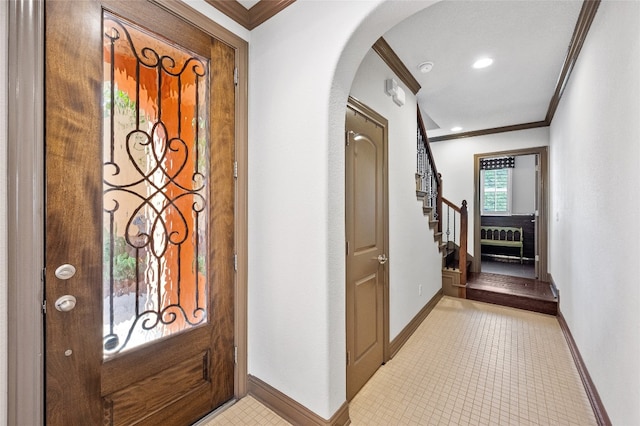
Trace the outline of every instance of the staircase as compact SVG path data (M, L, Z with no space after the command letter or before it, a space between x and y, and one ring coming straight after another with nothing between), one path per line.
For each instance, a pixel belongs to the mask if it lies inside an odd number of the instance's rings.
M424 215L428 218L429 227L433 232L433 237L443 257L442 282L443 293L449 296L469 299L539 312L552 315L557 315L557 294L548 283L535 280L485 273L471 273L471 263L467 245L468 220L467 201L463 200L460 207L442 196L442 175L437 171L422 119L418 108L417 152L416 195L421 202Z
M417 154L416 195L423 205L423 213L429 218L429 227L434 233L434 240L437 244L443 257L443 294L452 296L465 298L466 283L470 262L467 262L467 233L468 221L467 204L464 200L461 206L457 206L442 196L442 176L437 170L429 144L422 118L418 108L417 121Z
M439 220L437 218L438 216L435 208L429 205L429 201L425 191L416 190L416 195L418 200L423 202L423 214L428 218L429 222L429 227L434 233L434 240L438 245L440 252L445 256L451 252L451 250L448 250L446 241L443 241L443 234L440 229L441 225ZM418 177L417 173L416 175L417 179Z

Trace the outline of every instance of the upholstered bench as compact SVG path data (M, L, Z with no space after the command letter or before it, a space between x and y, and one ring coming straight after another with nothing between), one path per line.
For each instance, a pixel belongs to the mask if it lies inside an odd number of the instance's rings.
M494 226L481 226L481 245L505 247L515 247L520 249L520 262L523 263L523 235L522 228Z

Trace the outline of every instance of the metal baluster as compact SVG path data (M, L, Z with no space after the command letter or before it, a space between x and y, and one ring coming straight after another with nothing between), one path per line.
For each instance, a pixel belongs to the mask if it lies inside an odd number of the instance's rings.
M435 209L437 198L437 178L434 172L434 170L432 166L431 168L431 185L430 200L431 204Z
M450 237L450 207L451 206L447 205L447 221L446 228L447 244L447 248L449 247Z
M453 232L453 234L454 244L457 240L456 237L456 220L457 216L458 215L454 214Z

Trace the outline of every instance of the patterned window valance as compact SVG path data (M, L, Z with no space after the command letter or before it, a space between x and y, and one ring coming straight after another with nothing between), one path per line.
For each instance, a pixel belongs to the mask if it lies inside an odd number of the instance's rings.
M480 166L481 170L487 170L509 168L515 168L515 157L511 156L509 157L489 158L480 160Z

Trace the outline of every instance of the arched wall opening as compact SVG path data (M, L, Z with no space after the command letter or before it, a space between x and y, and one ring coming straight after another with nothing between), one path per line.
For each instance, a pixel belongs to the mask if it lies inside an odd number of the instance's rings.
M360 64L374 42L394 25L437 1L398 1L334 2L329 8L325 2L299 0L251 32L249 83L249 251L248 364L249 374L264 381L324 418L328 419L344 404L346 396L345 343L345 269L344 132L346 105L352 82Z
M377 72L371 68L360 69L361 65L368 66L370 62L381 61L377 54L367 60L366 56L377 39L410 16L441 0L404 2L386 1L382 2L366 16L348 40L340 56L334 73L329 100L328 127L328 209L329 215L328 244L329 250L327 261L330 309L336 312L329 315L330 321L336 321L335 327L344 330L345 306L344 296L346 271L344 250L345 198L344 130L347 98L352 94L354 79L359 75ZM413 292L415 282L404 281L399 276L404 274L398 270L406 259L401 252L407 247L400 247L393 242L402 234L393 206L400 197L394 169L398 164L398 143L407 143L413 151L405 177L411 178L402 182L408 190L412 190L415 156L415 97L409 95L409 102L402 108L397 108L382 91L384 80L378 77L379 91L376 86L369 88L385 99L376 104L376 94L370 97L356 96L390 120L389 151L389 195L390 217L389 230L391 247L389 255L394 257L390 266L390 296L392 300L389 319L391 341L397 335L398 327L403 328L407 322L397 308L401 305L407 307L411 317L420 310L406 305L404 299L413 295L416 300L419 293ZM411 138L400 141L396 138L399 124L404 126ZM346 373L336 374L336 388L344 390ZM395 120L394 113L411 116L409 124ZM416 204L414 214L424 220L422 213ZM411 192L411 201L415 202L415 193ZM397 289L401 286L408 286L412 289ZM389 105L389 111L385 111L384 104ZM340 348L340 355L346 351ZM330 365L343 365L336 362ZM341 337L341 344L346 340ZM424 299L429 300L432 294ZM414 99L413 105L408 104ZM334 254L330 248L335 248Z

